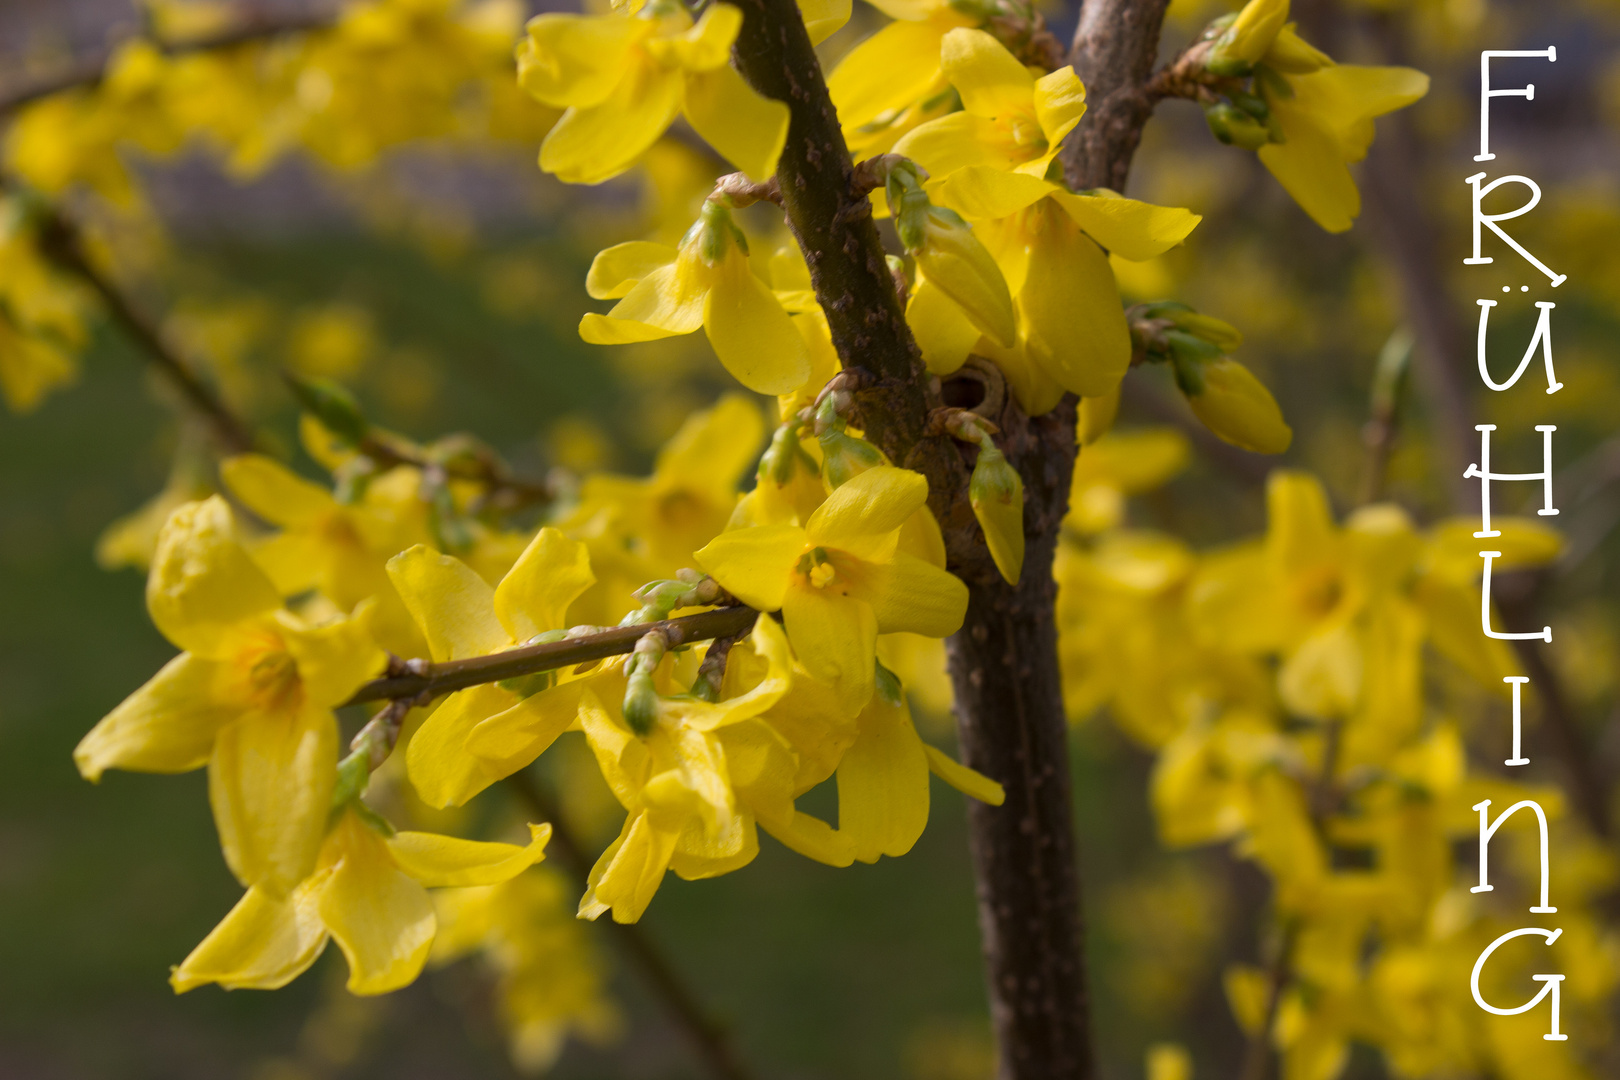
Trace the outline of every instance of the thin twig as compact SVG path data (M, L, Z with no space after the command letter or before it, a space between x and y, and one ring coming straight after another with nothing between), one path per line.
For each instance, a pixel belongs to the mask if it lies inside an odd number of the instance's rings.
M55 207L42 209L40 249L63 269L78 277L98 296L110 317L139 345L154 368L178 390L189 405L206 419L222 449L232 454L252 450L255 441L247 425L231 411L220 396L164 340L159 330L132 306L118 285L96 267L85 250L83 236L77 225Z
M388 699L412 698L426 701L454 690L631 653L639 640L651 631L664 634L672 648L704 640L746 633L759 613L747 606L732 606L653 623L618 627L557 642L524 646L489 655L432 664L414 664L412 670L382 676L361 686L345 705Z
M692 988L685 983L669 959L638 923L608 923L620 946L690 1042L693 1049L715 1075L723 1080L750 1080L751 1074L737 1057L726 1029L703 1010ZM511 789L525 802L533 814L553 825L547 855L556 854L558 861L583 886L587 881L592 864L551 792L529 772L521 770L507 779Z
M171 42L154 39L150 42L161 52L170 56L229 48L279 36L329 28L336 20L336 12L326 12L250 20L215 34ZM64 69L0 93L0 116L4 116L21 107L53 94L99 84L105 76L106 69L120 46L113 46L92 56L74 62Z

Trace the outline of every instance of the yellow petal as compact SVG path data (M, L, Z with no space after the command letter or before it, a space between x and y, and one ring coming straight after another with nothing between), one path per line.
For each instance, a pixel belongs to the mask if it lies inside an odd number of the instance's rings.
M229 507L220 496L184 505L174 512L160 534L146 589L147 606L154 624L173 644L205 659L227 646L226 635L235 624L280 606L280 596L238 540Z
M946 222L930 213L922 244L912 252L918 269L952 299L987 336L1003 346L1011 346L1017 340L1017 323L1010 288L998 264L971 229L960 224Z
M965 615L968 598L967 587L952 574L922 559L897 552L890 563L874 569L872 576L875 588L859 589L852 594L871 603L880 633L911 632L930 637L947 637L959 630Z
M1307 473L1290 470L1276 470L1269 476L1267 488L1268 530L1266 540L1266 555L1281 569L1289 571L1312 566L1332 557L1337 549L1337 532L1325 490L1317 478Z
M743 23L742 11L732 4L717 3L708 6L695 24L678 36L657 42L656 46L667 50L668 57L688 71L708 71L728 64L732 45Z
M852 0L799 0L798 6L813 45L820 43L847 23L852 13Z
M221 845L232 872L246 886L258 885L274 895L286 896L313 871L325 830L335 779L338 734L335 717L326 709L308 708L295 712L252 712L220 730L209 765L209 796Z
M687 255L654 270L636 284L606 316L590 312L582 318L579 329L582 339L592 344L620 344L651 340L693 332L703 324L704 306L713 277L701 271L694 257Z
M693 556L698 566L718 581L729 592L745 603L762 611L775 611L781 608L783 595L794 567L806 546L806 531L791 525L763 525L723 532Z
M860 600L838 595L803 583L797 583L786 591L782 605L785 629L796 654L812 676L831 685L845 709L859 709L871 698L875 678L876 618L870 605Z
M1220 51L1223 57L1252 64L1260 61L1270 48L1287 19L1291 0L1248 0L1224 35L1226 43Z
M1053 196L1079 226L1105 249L1127 260L1142 261L1159 255L1182 242L1202 219L1186 209L1160 206L1115 195L1111 192L1077 195L1059 191Z
M639 919L655 894L668 868L677 838L676 833L654 828L647 814L641 813L628 820L620 838L604 852L591 874L589 887L581 902L580 915L593 919L603 911L611 909L614 922L631 923Z
M432 659L438 662L484 655L510 647L512 640L495 615L493 590L477 573L455 558L434 551L420 544L391 558L387 565L390 580L428 641Z
M495 763L468 752L467 741L474 727L486 719L510 709L515 703L514 695L494 684L485 684L454 693L428 717L411 737L406 752L406 766L412 785L424 802L434 807L460 806L511 771L501 772Z
M907 303L906 317L929 371L938 375L949 375L961 367L981 336L981 332L956 303L925 277L920 276Z
M264 455L254 453L238 455L222 462L220 466L221 479L237 500L265 521L283 527L307 526L337 509L336 501L328 490L297 475L278 462Z
M1041 178L982 165L962 168L936 184L929 185L929 193L934 202L952 209L972 221L993 221L1007 217L1038 202L1043 198L1060 190L1057 185ZM996 248L981 230L981 241L995 253ZM1013 284L1013 275L1008 273L1009 286Z
M1113 274L1102 251L1051 203L1043 203L1034 211L1028 275L1018 301L1028 323L1028 351L1031 358L1060 386L1081 396L1096 397L1113 391L1130 365L1131 341Z
M297 663L299 679L308 702L319 707L334 707L343 703L366 681L381 674L385 661L384 653L375 643L367 629L363 612L359 618L337 618L318 626L309 626L289 613L279 612L277 619L287 651Z
M519 84L540 102L559 108L596 105L606 99L623 78L632 46L651 32L651 23L615 16L592 16L565 14L545 14L528 21L526 38L519 50Z
M375 995L398 989L412 982L420 972L432 943L436 924L433 908L425 888L396 867L384 839L352 813L345 813L334 828L333 842L342 855L320 897L320 915L347 959L350 971L346 989L357 995Z
M565 628L568 607L595 582L586 545L549 526L541 529L496 588L493 601L496 614L512 640L522 642L542 632Z
M570 728L577 717L586 682L574 681L551 687L529 696L516 704L477 723L466 735L465 750L485 760L485 770L507 776L528 765L547 749L562 733Z
M970 112L954 112L923 123L904 134L895 144L892 152L911 159L924 168L931 177L945 179L966 168L1009 169L1019 163L1005 149L1006 141L1001 130L993 121Z
M1001 784L968 767L961 764L949 755L926 742L923 746L930 770L944 781L964 794L993 806L1001 806L1005 801L1005 791Z
M1055 149L1080 120L1086 110L1085 87L1071 66L1065 66L1038 79L1035 84L1033 101L1035 114L1049 145Z
M801 855L835 867L848 867L854 860L854 849L849 837L820 819L801 812L796 812L784 822L770 823L761 820L759 824L773 837L791 850Z
M1272 108L1285 137L1283 143L1269 143L1258 150L1260 160L1296 202L1324 230L1335 233L1348 230L1360 211L1360 194L1345 164L1339 140L1314 117L1289 102L1275 101Z
M704 303L703 322L709 340L721 362L740 383L758 393L772 395L791 393L806 383L810 372L810 360L802 337L771 289L753 273L745 255L735 248L728 254Z
M850 838L855 859L872 864L882 855L899 856L909 851L926 827L929 807L929 763L905 706L891 706L879 699L874 699L859 718L859 734L837 769L840 833Z
M678 253L676 249L664 244L647 241L632 241L607 248L596 255L587 274L586 287L588 295L595 299L618 299L626 296L638 282L659 268L674 262Z
M837 549L868 561L883 561L896 550L899 529L914 512L926 503L928 490L926 478L919 473L890 466L877 466L859 474L836 489L812 515L805 529L807 544Z
M720 154L748 176L758 181L769 179L776 171L777 161L787 138L789 111L785 104L759 95L730 65L722 63L719 67L686 77L684 114L694 130Z
M957 89L968 112L986 118L1001 118L1032 111L1035 78L993 35L977 29L958 28L947 32L941 42L941 66L947 78Z
M198 768L208 761L217 731L240 714L240 708L214 700L214 687L220 676L220 665L181 653L107 715L80 741L73 754L81 775L94 782L109 768L161 773L178 773Z
M928 91L939 73L940 42L945 29L935 22L901 22L890 23L849 52L827 78L828 89L840 120L846 131L868 124L886 112L908 106Z
M227 989L277 989L288 984L311 965L327 944L328 934L319 916L318 897L327 877L323 873L303 883L290 897L278 898L258 887L250 888L229 913L172 972L169 982L177 994L215 982Z
M735 498L737 483L756 461L765 435L764 421L756 401L740 393L727 393L712 408L691 414L680 428L658 452L654 470L655 483L665 488L686 492L701 492L718 505L729 505Z
M684 77L653 63L636 63L630 68L605 100L591 106L570 108L546 136L540 151L540 167L568 183L598 184L627 170L661 136L680 110Z
M433 833L402 831L385 841L396 866L425 887L460 887L494 885L508 880L542 860L553 826L546 824L529 824L531 840L528 845L472 841Z

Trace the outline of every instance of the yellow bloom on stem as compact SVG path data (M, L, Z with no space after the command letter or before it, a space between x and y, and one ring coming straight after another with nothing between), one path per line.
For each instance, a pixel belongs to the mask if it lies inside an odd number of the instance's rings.
M338 726L332 710L382 667L383 656L357 620L341 618L313 625L282 607L279 593L238 540L228 505L218 496L177 509L160 536L147 587L147 606L157 628L183 652L97 724L77 746L74 757L82 775L94 782L108 767L171 774L209 765L209 795L226 860L239 882L285 897L313 868L330 808L337 758Z
M499 652L566 628L568 607L595 582L585 545L550 527L542 528L494 590L463 562L418 544L388 562L388 574L428 641L432 661L440 662ZM407 772L418 794L431 806L461 805L492 783L529 764L573 723L579 689L557 676L544 674L471 687L450 695L413 733L406 751ZM477 725L493 717L505 728L521 730L525 736L514 750L500 757L478 756L467 749L468 736Z
M1254 76L1254 94L1232 94L1235 105L1220 103L1207 110L1212 128L1222 140L1257 149L1261 161L1298 204L1326 231L1345 232L1360 212L1360 194L1346 165L1363 160L1374 136L1374 118L1411 104L1428 93L1429 76L1410 68L1340 65L1301 39L1288 19L1290 0L1251 0L1216 40L1205 64L1212 73L1237 77Z
M873 5L895 20L853 48L827 77L828 89L852 152L870 153L888 149L887 144L877 148L873 142L889 132L888 143L892 145L895 120L921 102L950 90L941 73L941 48L944 37L954 29L978 25L981 20L958 11L948 0L925 0L921 3L891 0L881 0Z
M220 475L225 486L240 503L281 532L253 545L254 558L284 595L293 596L313 587L345 613L372 599L366 621L380 644L399 655L419 655L426 645L385 572L386 558L409 546L429 541L426 505L419 496L420 472L412 467L397 467L371 481L357 503L340 503L329 490L300 477L275 460L260 454L243 454L221 462Z
M975 231L998 264L1013 295L1018 319L1018 340L1008 349L983 339L974 350L998 363L1023 408L1033 416L1049 411L1067 390L1085 397L1103 397L1116 389L1131 360L1131 342L1118 289L1106 251L1134 261L1151 258L1182 242L1202 218L1184 209L1158 206L1122 197L1104 189L1073 193L1053 181L983 165L967 165L929 186L930 197L976 223Z
M603 625L615 623L632 608L631 593L649 580L670 578L691 563L691 553L724 529L738 502L738 485L758 453L766 431L758 404L742 394L727 394L711 408L692 414L658 452L652 476L643 478L600 473L585 478L576 507L557 527L587 544L598 583L581 601L575 620Z
M941 39L941 63L944 75L960 94L963 109L915 127L896 142L892 151L915 160L932 176L942 180L960 168L971 166L991 167L1044 178L1066 135L1077 125L1086 108L1084 87L1071 66L1037 77L990 34L978 29L956 28Z
M334 937L349 964L348 991L362 996L386 993L412 983L422 969L435 937L436 919L428 888L486 886L507 881L541 860L552 830L549 824L531 825L528 846L471 841L418 831L384 834L353 806L344 809L321 845L318 863L288 896L280 897L252 886L232 910L171 974L170 983L178 994L212 982L229 989L277 989L309 968Z
M730 211L716 202L706 200L700 218L678 249L645 240L621 244L597 254L587 278L587 290L593 298L620 300L608 314L587 313L580 322L580 337L593 344L626 344L691 333L702 327L722 364L741 384L761 394L780 395L798 390L810 377L810 358L803 338L772 289L753 273L742 232L732 223Z
M872 695L877 634L902 630L942 638L957 631L966 612L967 589L956 577L928 562L898 550L902 526L926 502L927 482L919 473L880 465L855 476L833 491L802 527L789 524L752 526L723 533L694 555L698 565L744 602L766 612L780 611L793 649L812 675L833 685L848 708L860 709Z
M530 21L518 52L519 84L541 103L566 110L542 144L539 167L570 183L598 183L626 171L681 114L696 132L727 159L758 181L772 175L787 134L788 107L757 94L729 64L729 51L743 23L742 11L731 4L712 3L695 22L685 8L668 0L651 0L632 13L600 15L543 14Z

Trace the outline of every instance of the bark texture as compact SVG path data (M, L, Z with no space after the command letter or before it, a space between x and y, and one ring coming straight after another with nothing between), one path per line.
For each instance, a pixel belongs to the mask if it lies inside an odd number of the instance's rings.
M1000 1080L1090 1080L1096 1073L1087 1004L1067 738L1057 651L1052 562L1067 502L1076 450L1074 397L1043 417L1027 418L1010 400L999 409L997 442L1024 480L1026 556L1021 583L1009 586L997 576L971 513L966 484L971 456L942 434L933 416L941 394L920 363L864 196L855 188L853 167L821 71L793 0L734 0L746 16L732 59L755 90L789 105L792 121L777 175L786 215L809 261L813 283L845 368L864 373L856 397L858 423L893 461L924 473L930 481L930 503L944 531L950 566L968 585L970 597L964 628L948 643L963 760L1005 785L1008 800L999 808L970 803L970 832ZM1153 99L1140 89L1151 73L1166 0L1087 0L1073 56L1093 102L1065 154L1075 186L1122 186Z

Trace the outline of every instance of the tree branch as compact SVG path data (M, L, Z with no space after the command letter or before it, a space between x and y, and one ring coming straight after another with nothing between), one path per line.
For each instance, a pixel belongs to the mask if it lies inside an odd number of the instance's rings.
M966 496L967 471L952 439L929 430L930 413L941 404L929 390L929 380L905 317L866 196L856 188L853 164L815 53L794 0L734 0L746 17L733 49L733 63L755 90L790 107L790 124L777 175L785 216L808 262L813 285L844 369L863 374L854 395L857 418L865 435L896 464L922 473L929 479L929 504L941 525L953 563L990 565Z
M1069 61L1087 88L1088 110L1064 148L1062 159L1071 186L1078 189L1106 187L1123 193L1134 152L1158 98L1146 90L1158 52L1164 15L1169 0L1084 0Z
M138 344L156 370L176 388L188 404L207 421L220 447L229 454L252 450L255 441L248 426L230 410L221 397L165 342L159 330L134 308L114 282L100 271L88 256L79 227L55 208L49 207L42 211L41 250L63 269L78 277L97 295L109 315Z
M639 970L646 983L687 1038L696 1053L719 1080L751 1080L752 1074L741 1064L725 1028L704 1011L691 987L686 985L671 962L638 923L607 922L624 953ZM529 772L521 770L508 778L508 784L536 817L553 825L547 856L555 854L566 870L583 887L587 882L592 863L551 792Z
M663 632L672 648L708 639L729 637L748 632L759 612L744 606L731 606L658 622L619 627L562 641L524 646L488 655L433 664L414 662L411 670L374 679L360 687L344 705L383 700L410 699L429 700L443 694L473 686L628 654L642 637L651 632Z

